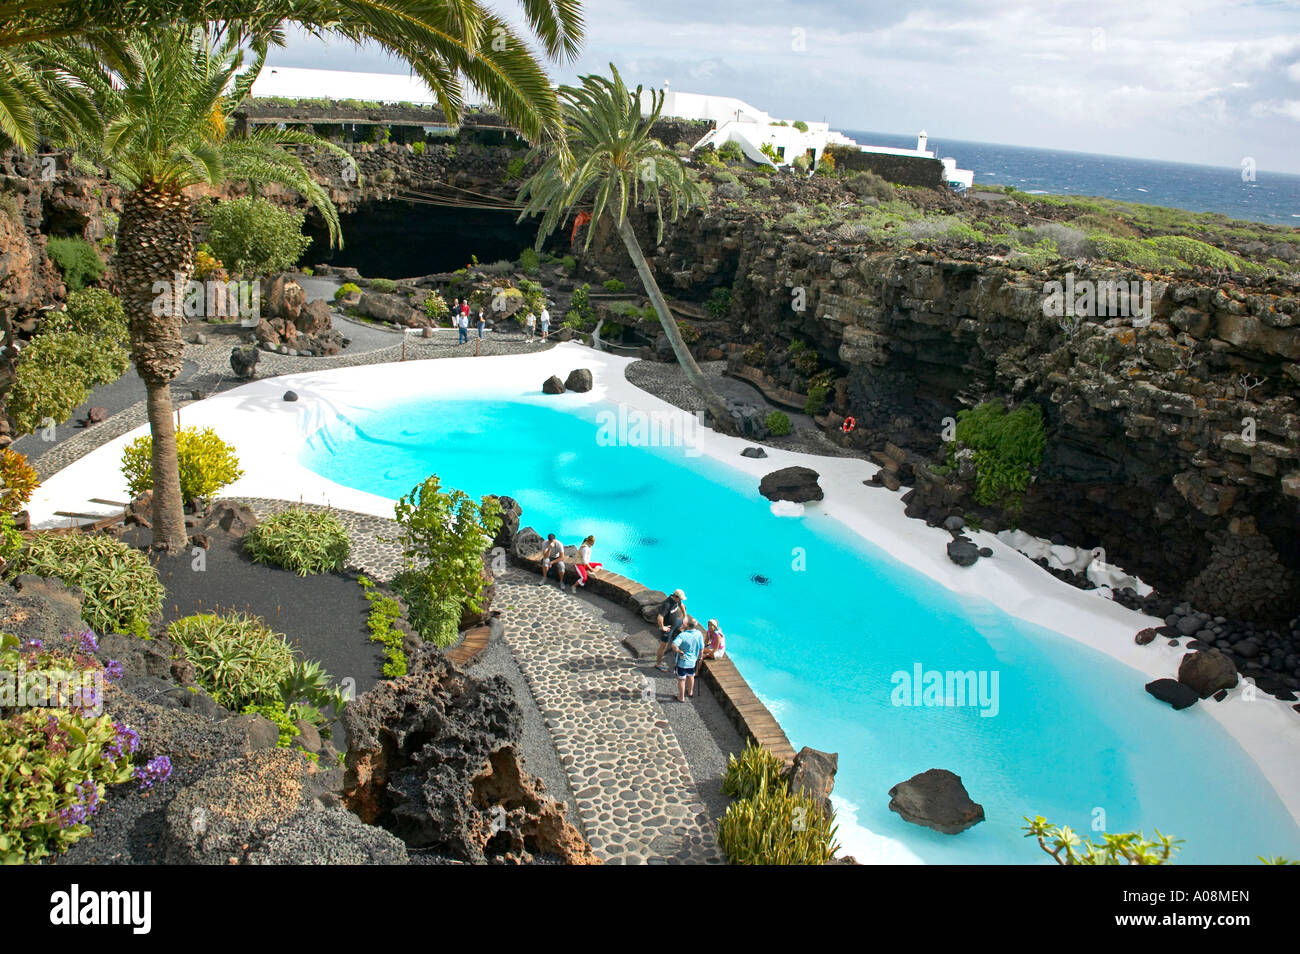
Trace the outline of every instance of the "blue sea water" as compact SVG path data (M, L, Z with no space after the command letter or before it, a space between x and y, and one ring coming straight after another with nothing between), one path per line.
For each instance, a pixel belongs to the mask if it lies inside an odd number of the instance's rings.
M1193 211L1218 213L1237 219L1300 227L1300 176L1255 169L1255 181L1243 182L1241 166L1219 167L953 140L931 139L928 146L938 157L955 157L958 168L974 170L974 185L1008 185L1027 192L1097 196ZM845 134L864 144L914 149L916 136L845 130Z
M983 599L958 597L811 508L801 518L775 517L752 478L719 462L670 447L605 446L598 439L597 406L583 406L509 387L496 400L405 400L336 421L312 435L301 452L302 464L337 483L396 499L432 473L472 495L508 494L522 503L524 523L571 544L594 533L597 559L611 569L666 591L681 586L695 616L719 618L740 669L798 747L806 744L841 754L836 794L852 808L841 810L841 841L863 861L914 857L932 863L1030 863L1047 860L1021 832L1022 816L1038 814L1086 833L1096 820L1109 831L1160 828L1187 841L1179 860L1204 863L1250 863L1260 854L1300 855L1300 831L1254 763L1201 706L1178 713L1143 692L1141 675L1063 636L1011 617ZM944 836L907 823L886 808L891 786L933 766L955 771L986 810L987 821L957 837ZM900 706L895 675L917 667L997 674L996 713L991 707Z

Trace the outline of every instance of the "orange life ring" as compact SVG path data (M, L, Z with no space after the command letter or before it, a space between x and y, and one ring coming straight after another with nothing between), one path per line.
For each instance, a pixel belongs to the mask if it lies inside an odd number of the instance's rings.
M851 415L845 418L841 427L842 431L846 434L850 433L856 427L856 421Z

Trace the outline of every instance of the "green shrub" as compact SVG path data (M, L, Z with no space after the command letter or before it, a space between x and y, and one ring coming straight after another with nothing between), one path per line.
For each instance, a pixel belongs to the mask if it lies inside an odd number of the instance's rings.
M535 275L539 272L541 263L539 253L532 246L524 248L521 252L519 258L520 268L526 275Z
M184 500L208 499L243 475L232 445L225 442L210 428L192 428L182 428L176 435L181 491ZM133 497L153 487L153 479L151 458L152 446L151 435L144 435L129 443L123 451L122 469Z
M612 293L620 293L625 290L625 284L620 279L614 278L604 281L603 286L606 291Z
M263 275L286 270L294 266L310 244L310 238L302 233L305 213L282 208L265 199L250 196L209 203L200 212L208 227L207 241L214 255L221 260L230 272Z
M739 162L744 160L744 154L739 144L733 140L729 140L717 149L717 154L718 158L726 162Z
M718 827L718 842L732 865L822 865L832 861L839 846L835 839L836 829L833 819L825 815L819 802L809 794L791 793L783 782L771 784L763 778L751 797L732 802Z
M0 512L0 571L7 573L11 569L17 567L20 561L25 542L20 532L16 530L14 516L7 512Z
M678 319L677 324L683 340L688 345L692 344L700 339L701 333L696 326L684 320Z
M75 332L53 332L45 334L37 334L20 354L15 364L15 380L6 397L6 406L19 434L31 433L48 421L57 424L65 422L75 409L87 399L91 388L118 380L129 365L129 356L126 350L109 338L92 336Z
M1001 401L989 401L974 408L958 412L954 440L948 444L948 464L954 464L960 448L972 449L976 476L975 498L980 504L1017 510L1045 451L1046 439L1041 407L1029 402L1009 413Z
M577 263L576 258L571 255L566 255L561 258L561 263L564 269L570 273L571 273L576 269Z
M156 572L144 554L121 541L102 533L47 533L33 534L18 564L23 572L45 577L55 577L67 584L80 587L83 592L82 619L97 633L129 633L143 637L147 635L150 621L160 613L165 593Z
M798 131L806 133L809 128L806 122L801 120L797 120L792 123L793 128L797 129Z
M755 795L765 781L769 788L781 784L783 765L771 752L748 739L738 759L734 753L730 754L722 782L722 793L734 799L747 799Z
M361 289L356 283L350 282L345 282L334 292L334 299L337 301L352 294L360 294Z
M766 417L765 422L768 429L773 436L785 436L791 433L792 425L789 416L781 411L773 410Z
M821 385L810 387L805 403L805 413L811 416L821 415L826 409L827 405L828 387Z
M508 182L519 179L523 176L525 161L523 157L515 157L508 162L506 171L503 181Z
M1102 844L1096 844L1086 839L1082 840L1068 827L1051 825L1041 816L1031 819L1026 816L1025 837L1035 837L1041 849L1061 865L1167 865L1181 841L1164 835L1156 830L1154 840L1148 840L1141 833L1105 834Z
M303 576L343 569L349 553L350 544L347 531L332 512L293 507L266 518L248 532L242 542L253 561L279 566Z
M743 353L743 359L746 364L753 367L760 367L765 363L767 355L765 346L761 343L757 342L747 348Z
M819 355L814 349L805 349L793 353L792 365L799 373L807 377L816 373L819 366Z
M450 314L450 308L439 291L431 291L424 300L423 307L426 317L435 322L440 322Z
M370 290L381 293L389 294L396 293L400 287L395 280L380 278L370 280L369 285Z
M0 865L34 863L63 851L92 832L88 822L102 803L109 785L123 784L133 776L132 759L139 737L107 715L96 716L78 709L28 706L21 708L0 706ZM86 685L84 674L103 668L68 638L59 645L23 648L15 635L0 635L0 671L26 674L19 677L25 686L70 680L76 692Z
M250 705L283 704L280 682L290 678L294 653L283 636L270 630L260 618L242 613L213 614L207 613L183 617L168 625L166 635L181 648L186 658L194 668L196 681L222 707L238 713Z
M79 291L96 282L102 277L106 267L93 245L82 237L50 237L47 246L47 255L58 268L69 291Z
M518 289L524 298L524 307L515 317L522 318L524 312L531 311L535 314L540 313L545 303L545 294L543 286L538 282L525 278L518 281Z
M715 319L725 318L730 310L732 298L732 289L723 287L713 288L705 307Z
M367 621L371 641L379 643L384 647L385 661L383 667L384 677L396 678L406 674L408 664L403 647L404 633L394 625L402 618L400 605L397 600L380 592L366 576L359 576L358 580L370 605Z
M423 140L418 140L412 144L412 150L415 155L423 155L426 150L426 142Z
M39 334L55 332L73 332L99 339L106 339L125 348L129 343L128 322L120 300L104 288L87 288L81 291L69 293L64 311L47 312L40 325Z
M29 464L25 455L6 447L0 450L0 513L15 514L22 510L40 483L37 473Z
M876 199L883 202L896 200L897 192L894 186L882 177L870 171L862 171L854 174L846 179L846 184L849 189L860 197Z
M501 523L499 503L495 497L486 497L478 504L460 490L443 491L435 474L398 500L394 515L401 529L399 540L406 566L392 583L409 607L409 622L421 638L441 646L451 645L456 639L463 608L478 612L483 586L483 556Z

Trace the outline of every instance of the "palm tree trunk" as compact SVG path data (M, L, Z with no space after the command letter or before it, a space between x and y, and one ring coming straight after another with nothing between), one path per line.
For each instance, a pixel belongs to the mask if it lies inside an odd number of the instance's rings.
M180 333L184 288L193 271L192 200L185 194L156 189L146 184L124 194L115 265L118 290L129 320L132 357L147 390L147 405L152 444L153 504L153 547L176 551L184 547L187 538L180 484L170 385L181 369L183 345Z
M713 428L724 433L735 433L735 428L725 403L713 388L698 365L683 339L679 328L645 258L629 219L625 217L617 226L618 232L633 262L643 286L655 308L662 326L678 362L682 368L689 384L699 393L713 419Z

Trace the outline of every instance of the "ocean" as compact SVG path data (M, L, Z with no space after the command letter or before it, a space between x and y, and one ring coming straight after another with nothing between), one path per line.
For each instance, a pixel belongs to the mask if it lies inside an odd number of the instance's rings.
M974 170L974 184L1011 186L1030 193L1087 195L1201 212L1217 213L1238 219L1300 228L1300 176L1255 169L1253 181L1244 181L1241 167L1219 167L933 138L927 146L939 157L955 157L958 168ZM858 143L914 149L917 137L884 133L843 130Z

